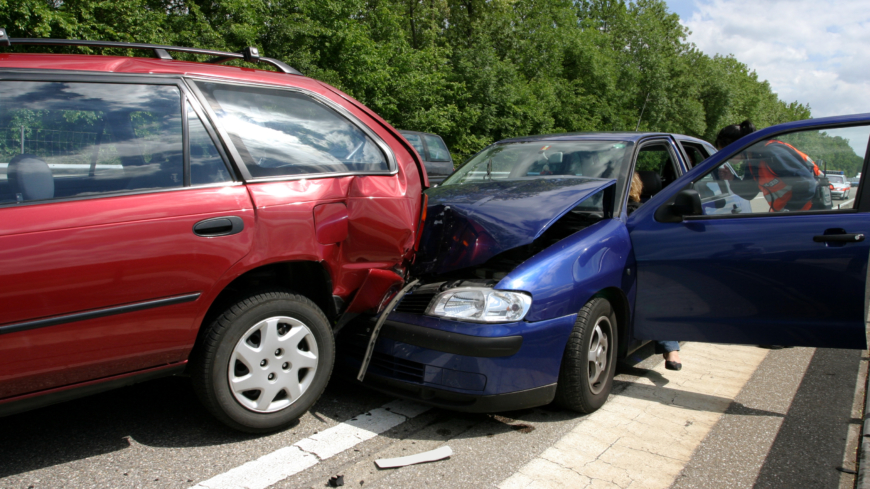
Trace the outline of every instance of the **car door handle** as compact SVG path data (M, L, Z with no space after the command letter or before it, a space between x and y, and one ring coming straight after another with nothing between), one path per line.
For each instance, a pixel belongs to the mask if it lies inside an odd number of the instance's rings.
M830 234L826 235L817 235L813 237L813 242L829 242L844 243L859 242L864 241L865 237L864 234Z
M236 216L212 218L197 222L193 227L194 234L204 237L211 237L226 236L236 234L242 231L244 227L244 223L242 219Z

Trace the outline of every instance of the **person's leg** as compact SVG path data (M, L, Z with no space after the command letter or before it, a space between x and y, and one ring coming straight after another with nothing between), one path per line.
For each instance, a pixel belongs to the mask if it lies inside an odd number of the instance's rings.
M655 353L659 354L663 354L664 358L666 361L666 369L673 370L681 370L681 360L679 354L679 341L656 341L655 346Z

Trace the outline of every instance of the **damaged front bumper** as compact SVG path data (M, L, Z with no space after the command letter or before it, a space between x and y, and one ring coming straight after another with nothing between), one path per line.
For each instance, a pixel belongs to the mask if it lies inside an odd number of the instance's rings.
M488 324L472 323L415 314L397 312L391 314L381 329L364 382L368 386L387 393L450 409L471 412L493 412L520 409L548 404L553 398L563 351L577 314L543 321ZM358 345L341 355L348 367L357 368L362 357L359 352L369 332L362 328L346 343Z

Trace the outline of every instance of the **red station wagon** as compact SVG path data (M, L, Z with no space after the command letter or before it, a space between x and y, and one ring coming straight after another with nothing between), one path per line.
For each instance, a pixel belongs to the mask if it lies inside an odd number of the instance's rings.
M255 47L233 53L154 45L41 39L8 39L0 29L0 45L78 45L151 50L155 58L43 54L0 54L0 271L0 416L159 376L188 372L199 397L217 418L235 428L256 433L284 427L308 410L324 390L335 362L333 330L359 313L377 313L399 287L414 251L423 208L421 190L428 185L422 164L411 147L390 125L354 99L277 61L259 56ZM174 50L215 56L208 64L173 60ZM220 65L235 59L272 64L278 72Z

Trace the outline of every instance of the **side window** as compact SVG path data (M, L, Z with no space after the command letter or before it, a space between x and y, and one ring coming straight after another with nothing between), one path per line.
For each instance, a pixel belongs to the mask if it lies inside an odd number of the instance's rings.
M687 161L689 168L692 168L705 159L709 156L704 151L701 146L697 145L691 143L681 142L681 144L689 160Z
M417 134L407 133L403 133L403 136L409 141L419 154L422 159L426 160L426 156L425 149L421 137Z
M0 140L0 203L21 202L73 197L128 190L181 187L183 183L182 123L180 108L181 93L175 86L86 83L0 81L0 127L4 135Z
M635 170L640 177L642 183L641 196L641 201L644 202L650 198L672 182L678 177L672 155L665 143L646 144L639 150L635 167Z
M209 136L202 122L188 102L187 112L189 131L190 159L190 179L192 185L199 185L233 181L213 141Z
M386 172L390 169L387 159L377 144L349 120L330 108L303 94L287 90L240 86L201 82L199 85L253 177L263 177L358 172Z
M715 147L710 144L706 142L705 142L701 145L703 149L703 150L707 155L707 157L711 156L717 153L718 151Z
M426 161L433 161L437 162L450 161L450 155L446 146L439 136L423 135L425 141L429 152L429 159Z
M870 135L870 126L794 132L759 142L738 153L693 184L701 196L704 215L729 213L753 214L775 212L824 210L852 208L859 189L851 187L848 178L861 172Z

